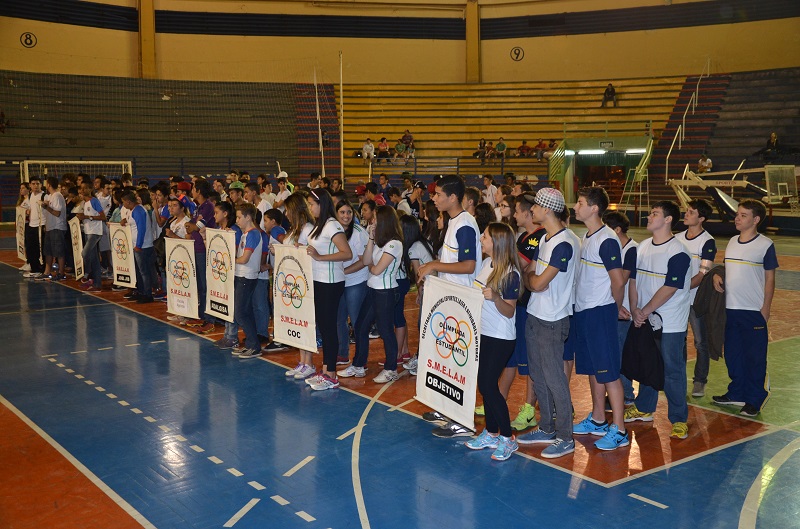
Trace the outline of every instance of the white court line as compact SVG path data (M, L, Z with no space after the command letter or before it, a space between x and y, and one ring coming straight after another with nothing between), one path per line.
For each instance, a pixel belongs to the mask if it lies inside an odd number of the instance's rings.
M168 426L164 425L159 425L159 427L162 431L167 432L171 431L170 430L170 428Z
M84 379L85 377L83 375L79 374L74 374L75 378L80 379Z
M227 471L231 474L236 477L240 477L244 475L244 474L235 468L231 467L233 468L228 468Z
M141 410L137 408L131 408L130 411L136 414L141 414L143 413L142 410Z
M69 353L71 354L80 354L87 353L87 351L85 350L81 350L77 351L73 351Z
M257 498L253 498L223 525L223 527L228 528L232 527L245 515L261 500Z
M412 398L404 402L395 406L390 407L387 411L388 412L392 412L402 408L416 399Z
M66 366L62 363L56 363L57 367L63 368ZM51 361L55 361L55 359L50 359Z
M96 386L95 389L100 392L104 392L105 390L106 389L100 386Z
M186 337L184 337L176 338L176 341L185 340L192 338L188 336Z
M197 445L191 445L190 448L196 452L201 453L205 451L204 449Z
M138 346L141 344L139 343L133 343L131 344L126 344L125 347L131 347Z
M783 448L764 465L751 486L747 494L740 514L738 526L739 529L746 529L755 528L759 509L766 489L764 478L765 471L775 475L778 470L796 451L800 450L800 438L797 438Z
M224 461L215 456L211 456L207 458L209 459L208 460L216 464L220 464Z
M181 442L186 442L187 440L186 438L180 435L178 435L174 438L177 440Z
M153 344L164 343L167 341L163 340L158 340L156 341L152 341L149 343Z
M49 354L47 355L41 355L42 358L47 358L56 357L59 355L57 354Z
M264 490L266 487L256 481L252 481L248 482L248 486L249 485L255 489L261 491L259 490Z
M4 405L18 417L64 457L104 493L142 526L148 529L156 529L155 525L150 522L140 513L113 490L70 453L6 399L0 394L0 402Z
M344 433L337 437L337 440L343 440L353 434L358 430L358 426L357 426L353 428Z
M304 466L313 460L316 456L308 456L293 467L290 470L283 474L283 477L290 477Z
M368 403L358 422L353 442L351 460L351 468L354 493L362 529L366 529L370 528L370 524L363 495L360 477L359 464L359 453L362 434L363 429L366 424L366 419L371 409L381 396L395 382L393 381L384 385Z
M308 522L312 522L317 520L315 518L309 514L304 511L299 511L295 513L295 514L302 519Z
M112 399L116 399L117 397L116 395L112 393L110 393L106 394L107 397Z
M666 509L670 508L666 505L639 495L631 493L627 495L630 497L657 507L662 509Z
M74 371L75 370L71 369L67 368L69 369L65 369L65 372L70 373L74 373Z
M93 386L91 385L95 385L95 382L94 382L90 380L84 380L84 382L88 385Z
M103 348L99 348L98 351L102 351L109 350L113 349L113 347L105 347Z
M144 419L145 420L152 423L158 421L154 418L149 416L145 416Z
M117 403L124 407L128 406L131 404L124 400L121 400Z
M275 496L271 496L271 499L277 503L282 506L288 505L290 502L282 497L278 495L273 495Z

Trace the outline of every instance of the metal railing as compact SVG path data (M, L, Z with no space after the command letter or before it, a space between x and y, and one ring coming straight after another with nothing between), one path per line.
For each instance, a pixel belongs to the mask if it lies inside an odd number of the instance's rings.
M686 118L689 111L694 115L696 108L699 103L700 85L702 78L710 76L710 58L707 58L706 62L697 81L695 90L692 94L684 112L682 118L681 123L676 131L676 136L673 140L665 160L665 183L667 183L669 178L669 160L675 144L675 140L678 139L678 149L682 149L682 143L685 138L686 126Z

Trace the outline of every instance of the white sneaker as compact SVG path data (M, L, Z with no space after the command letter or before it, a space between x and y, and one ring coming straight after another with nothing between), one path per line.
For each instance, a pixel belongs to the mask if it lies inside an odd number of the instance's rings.
M342 378L354 377L359 378L365 377L366 373L366 367L358 367L350 365L345 369L337 372L337 375Z
M312 386L318 383L323 375L323 373L321 372L317 372L312 376L310 377L305 379L305 383L310 386Z
M29 278L34 279L42 276L42 274L37 272L26 272L28 273L24 273L23 276L25 278Z
M294 379L301 380L310 377L316 373L315 367L307 364L303 364L299 369L297 369L294 375Z
M394 370L382 370L373 380L373 382L381 384L400 379L399 378L399 374Z
M31 270L30 264L26 263L23 266L19 267L19 270L25 272L30 272Z
M303 363L298 363L295 367L285 372L285 376L288 377L294 377L295 375L304 365Z
M418 366L418 357L419 356L415 355L414 356L409 359L409 360L402 364L402 367L407 370L412 370L416 371Z

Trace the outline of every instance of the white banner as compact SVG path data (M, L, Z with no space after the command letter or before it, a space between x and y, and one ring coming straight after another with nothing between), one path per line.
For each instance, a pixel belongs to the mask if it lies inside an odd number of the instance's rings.
M73 254L75 279L80 279L83 277L85 272L82 254L83 248L83 243L81 231L81 222L77 217L73 217L69 222L69 226L72 250Z
M120 286L132 288L136 288L136 282L135 265L133 251L134 246L132 241L130 226L122 226L118 223L109 223L109 234L110 238L113 270L113 284Z
M296 248L292 245L274 245L275 252L274 289L274 341L289 345L313 352L317 352L312 260L305 247ZM337 317L334 313L330 317Z
M424 292L421 316L416 399L466 427L474 430L474 417L480 344L480 322L483 299L482 290L455 284L429 275L425 280Z
M228 322L234 322L233 310L234 306L234 278L236 249L235 240L235 232L228 230L223 230L206 228L206 277L207 291L205 312Z
M16 207L16 219L15 223L16 233L16 240L17 254L19 259L26 261L25 241L26 209L22 207Z
M194 319L198 318L198 299L196 269L194 246L194 240L168 238L164 238L166 251L166 275L167 309L169 313Z

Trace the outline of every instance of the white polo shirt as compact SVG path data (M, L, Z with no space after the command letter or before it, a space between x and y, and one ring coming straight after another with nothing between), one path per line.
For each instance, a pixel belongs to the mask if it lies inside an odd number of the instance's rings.
M739 236L732 238L728 244L725 253L725 281L726 309L760 311L764 302L765 271L777 269L778 263L774 244L772 240L759 234L749 241L742 243Z

